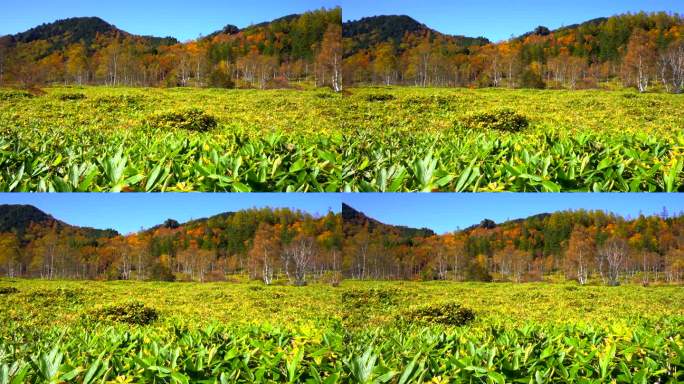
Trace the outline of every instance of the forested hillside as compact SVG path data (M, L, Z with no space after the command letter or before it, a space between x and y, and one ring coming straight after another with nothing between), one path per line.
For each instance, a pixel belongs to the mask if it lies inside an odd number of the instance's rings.
M353 236L358 228L366 227L370 231L386 233L393 233L403 239L409 240L415 237L420 237L424 238L436 235L432 230L425 228L419 229L402 226L388 225L367 216L363 213L356 210L350 206L343 203L342 206L342 218L345 224L345 229L350 231L345 233L345 236Z
M355 54L362 50L372 48L384 43L392 43L399 48L400 52L411 47L404 44L411 43L410 35L422 36L430 34L437 38L444 39L448 43L465 48L475 45L484 45L490 43L488 39L481 37L475 38L442 34L406 15L386 15L382 16L365 17L359 20L346 22L343 25L343 38L347 39L345 46L345 55L347 56Z
M671 216L665 212L659 216L642 216L630 220L605 212L580 210L538 215L500 224L486 219L479 225L445 235L415 236L409 241L404 241L395 233L380 230L358 222L344 220L344 233L354 235L345 237L345 258L351 260L350 265L362 264L362 278L381 279L471 280L537 281L548 275L561 273L584 284L591 278L612 284L636 279L644 284L654 280L673 282L684 279L684 215Z
M493 44L481 38L473 39L443 35L405 17L392 16L371 18L345 24L344 41L346 52L345 65L345 80L351 84L404 84L426 86L462 86L544 88L595 88L606 82L614 81L646 91L655 87L677 93L684 89L684 19L677 14L643 12L597 19L553 31L541 26L522 36Z
M180 223L172 219L152 228L128 235L70 226L30 206L0 206L3 232L0 236L0 273L9 276L92 279L221 281L234 274L244 274L269 284L279 279L299 285L315 280L338 284L342 278L396 280L420 280L537 281L561 274L583 284L593 280L615 285L624 282L681 282L684 278L684 215L673 216L665 212L656 216L640 216L631 220L601 211L569 211L542 214L498 224L485 218L479 225L440 236L428 229L416 229L384 224L344 204L342 215L330 213L322 217L288 209L251 209Z
M341 8L317 10L299 15L293 15L241 29L229 24L221 30L195 40L181 43L172 38L160 38L132 35L96 17L67 19L39 26L28 31L11 36L0 37L0 85L16 85L29 86L45 84L95 84L141 86L156 86L271 87L285 87L299 81L314 81L318 86L328 85L340 88L339 68L341 63Z
M227 274L246 273L252 277L270 281L277 272L282 278L289 278L298 284L304 284L311 274L319 276L325 271L332 271L339 267L341 241L341 217L331 213L319 219L303 212L286 209L252 209L219 215L182 224L172 219L150 229L127 235L120 235L113 231L103 231L72 226L56 220L33 206L0 206L0 218L3 230L0 234L0 273L12 277L26 277L131 280L225 280Z

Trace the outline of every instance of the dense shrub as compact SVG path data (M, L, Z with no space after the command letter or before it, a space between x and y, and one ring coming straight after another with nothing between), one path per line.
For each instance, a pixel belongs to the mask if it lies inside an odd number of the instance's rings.
M63 101L69 101L82 100L86 98L86 95L82 93L66 93L65 94L61 94L57 97Z
M379 102L390 101L395 99L395 96L391 94L369 94L364 97L365 100L369 102Z
M431 304L406 312L402 317L403 319L411 322L428 323L440 324L456 326L463 326L475 319L475 314L471 309L464 307L457 303L452 303L442 304Z
M73 303L77 303L82 301L83 289L56 288L58 289L43 289L34 291L29 294L29 299L35 301L44 301L52 303L59 301Z
M146 121L148 125L155 128L168 129L180 129L203 132L215 128L217 124L216 118L208 114L201 110L194 108L184 110L161 113L153 115Z
M314 95L314 97L321 99L330 99L338 97L337 94L336 94L329 92L319 92Z
M345 327L352 328L362 328L374 323L381 323L388 318L391 318L398 302L398 290L394 289L378 288L370 289L354 289L346 290L341 293L341 318Z
M235 84L231 76L227 71L217 68L211 72L209 79L209 86L217 88L234 88Z
M511 110L505 109L495 111L487 111L473 114L465 117L462 122L466 127L474 129L490 129L503 131L516 132L523 130L529 126L529 122L526 117Z
M159 316L157 311L153 308L148 307L139 302L131 302L125 304L113 305L107 306L96 310L92 312L92 317L98 321L108 321L124 323L136 325L147 325L157 320Z
M171 282L175 281L175 276L170 268L163 264L159 263L156 263L151 266L150 271L150 280L157 281L164 281Z
M7 90L5 91L0 91L0 100L8 101L12 100L23 99L33 98L35 96L29 92L25 91L15 90Z
M13 287L0 287L0 295L4 295L18 293L19 291L17 288Z
M540 73L529 69L524 71L520 77L520 88L544 89L546 88L546 84L543 79Z

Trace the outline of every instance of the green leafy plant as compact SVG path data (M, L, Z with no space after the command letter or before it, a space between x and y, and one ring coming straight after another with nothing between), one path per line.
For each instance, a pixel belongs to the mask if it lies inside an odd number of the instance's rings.
M467 116L463 119L463 124L467 127L473 129L488 129L512 132L518 132L528 127L530 123L526 117L511 110L503 109L492 112L487 111L474 114Z
M118 322L137 325L148 325L158 319L159 315L155 309L146 306L142 303L138 302L131 302L123 304L106 306L92 312L92 316L95 320L104 321Z
M199 109L186 109L188 110L167 112L154 115L147 119L147 124L154 128L165 129L180 129L203 132L213 129L217 126L216 118Z
M58 96L59 100L66 101L73 101L86 99L86 95L82 93L63 93L65 94L61 94Z
M472 322L475 318L475 314L473 310L463 307L457 303L452 302L441 304L431 304L411 310L403 315L402 318L411 322L417 322L441 324L455 326L462 326Z
M13 287L0 287L0 295L5 295L17 293L20 291L17 288Z

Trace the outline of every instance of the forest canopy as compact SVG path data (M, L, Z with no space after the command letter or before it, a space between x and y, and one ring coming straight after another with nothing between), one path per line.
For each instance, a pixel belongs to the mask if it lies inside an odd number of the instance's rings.
M19 34L0 37L0 85L12 85L31 86L47 84L93 84L117 86L187 86L232 88L236 86L265 88L272 87L286 87L301 81L309 81L318 86L335 86L339 81L335 76L336 66L341 65L341 8L315 10L298 15L292 15L241 29L231 25L204 37L182 43L173 38L161 38L134 35L121 30L97 17L65 19L42 25Z
M482 38L470 38L446 35L433 30L406 16L389 16L368 18L345 23L343 36L345 49L344 78L348 84L373 84L430 86L548 88L596 88L602 84L616 81L625 86L633 86L643 92L654 87L677 93L682 91L684 82L684 19L679 14L639 12L601 18L553 30L541 25L525 35L494 43Z
M500 223L485 219L478 225L441 235L427 229L417 229L386 224L373 219L345 204L341 214L330 213L320 217L289 209L254 208L181 223L172 219L152 228L127 235L67 225L30 206L0 206L0 219L4 230L0 235L0 273L12 277L27 277L89 279L224 281L232 275L245 275L269 284L279 279L299 286L313 280L338 284L342 278L370 280L541 281L558 275L585 284L591 280L613 285L636 280L645 284L652 282L681 282L684 277L684 215L659 214L628 219L608 212L579 210L556 212Z

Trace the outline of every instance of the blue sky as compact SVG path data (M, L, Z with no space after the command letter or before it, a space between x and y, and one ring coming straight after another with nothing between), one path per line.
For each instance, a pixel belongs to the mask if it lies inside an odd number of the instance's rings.
M175 37L182 41L196 38L201 34L206 35L219 29L228 24L244 27L290 14L302 12L323 7L332 8L341 4L336 0L260 0L256 1L210 0L181 1L177 0L129 0L107 1L85 0L2 0L0 7L0 35L17 33L43 23L76 16L98 16L124 30L134 34Z
M161 36L173 36L182 40L192 39L216 31L228 23L242 27L290 14L323 7L329 8L340 5L343 9L343 19L348 20L381 14L406 14L444 33L487 37L495 41L528 32L538 25L543 25L553 28L580 22L593 18L631 11L666 11L684 13L684 0L580 0L563 2L536 0L458 0L270 0L248 1L197 0L191 2L175 0L130 0L108 1L78 0L2 0L0 19L0 35L20 32L42 23L75 16L98 16L131 33Z
M670 214L684 213L684 198L679 194L623 194L613 193L595 194L587 193L565 194L542 193L484 194L449 194L368 194L344 195L342 201L371 217L389 224L431 228L438 233L445 233L464 228L479 223L486 218L491 219L499 223L511 219L522 218L537 214L572 209L606 210L627 217L636 217L641 212L645 214L660 214L665 206Z
M510 194L412 194L408 193L398 194L232 194L225 193L207 194L101 194L95 193L37 194L5 193L0 195L0 204L30 204L70 224L104 229L113 228L122 233L128 233L159 224L170 217L181 222L227 212L256 207L288 207L302 210L313 214L324 215L330 210L339 212L344 202L374 218L389 224L431 228L440 234L475 225L486 218L501 222L510 219L522 218L537 214L570 209L594 209L610 211L626 217L642 214L660 214L665 206L671 214L684 213L684 198L679 194L614 194L610 193L600 194L579 193L575 194L518 193Z
M261 194L257 193L241 194L218 193L214 194L186 194L182 193L160 194L110 194L88 193L43 194L3 193L0 197L0 204L29 204L38 208L60 220L73 225L106 229L111 228L125 234L156 225L169 218L175 219L180 222L253 207L286 207L298 209L314 214L323 215L330 211L339 212L341 208L340 195L308 194Z
M526 0L373 0L346 0L342 3L344 20L354 20L365 16L383 14L406 14L443 33L471 36L483 36L495 41L508 39L513 35L519 35L532 30L540 24L553 29L563 26L577 23L598 17L609 16L630 11L666 11L684 13L684 0L584 0L562 1Z

